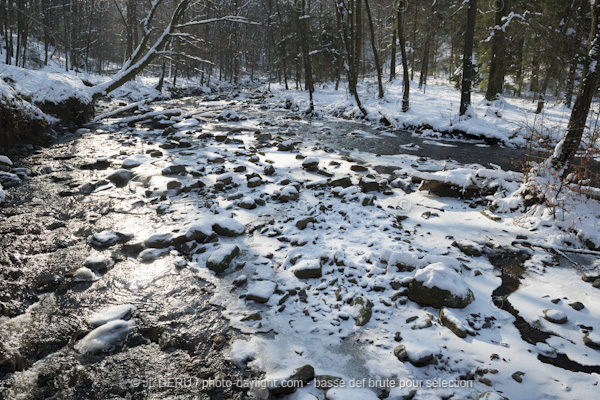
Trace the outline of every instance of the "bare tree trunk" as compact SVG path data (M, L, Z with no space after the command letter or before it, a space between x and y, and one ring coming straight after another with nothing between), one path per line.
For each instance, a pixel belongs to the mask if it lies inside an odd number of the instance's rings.
M352 0L350 2L350 10L346 9L342 0L336 0L336 11L340 20L340 36L346 50L346 70L348 77L348 87L349 93L353 96L360 111L366 116L367 112L362 105L356 87L356 81L353 75L358 74L358 70L353 68L355 64L353 51L355 51L354 41L348 37L348 29L352 33L354 33L353 15L354 5ZM349 28L347 22L349 22Z
M543 81L542 80L542 85L539 91L539 96L538 101L537 108L535 112L536 114L540 114L543 110L545 103L546 93L549 83L551 79L554 75L556 67L556 63L555 59L553 59L547 71Z
M297 22L298 22L304 63L305 79L305 88L309 93L310 104L309 108L309 112L313 113L314 109L313 95L314 89L312 71L312 67L310 57L309 45L308 41L307 22L308 16L303 15L306 5L305 0L301 0L301 5L302 9L298 11Z
M594 0L592 7L592 22L590 36L590 46L588 54L584 62L583 78L572 112L565 137L557 146L554 152L555 166L558 169L565 167L574 160L576 153L580 146L592 100L598 86L598 64L600 61L600 26L598 28L600 11L600 0Z
M414 81L415 60L415 50L417 34L418 7L419 1L414 1L415 8L414 6L413 25L412 38L411 47L411 75L410 79Z
M396 59L396 51L397 29L398 24L397 19L397 12L398 7L397 3L395 3L392 10L393 17L392 28L391 51L390 68L390 72L389 81L391 82L395 79Z
M409 109L409 96L410 86L407 55L406 48L406 42L404 37L403 20L403 14L406 7L404 7L406 0L400 0L398 4L397 14L398 28L398 33L401 52L403 69L403 91L402 112L407 112Z
M465 40L463 56L463 74L461 94L460 114L461 116L466 115L471 105L471 89L474 71L473 70L473 65L472 58L475 26L477 10L477 0L469 0L468 10L467 25L465 35Z
M380 98L384 98L384 92L382 82L382 75L381 66L379 61L379 57L376 44L376 41L373 24L371 12L368 0L364 0L365 2L365 7L367 14L368 22L370 31L372 48L373 53L377 72L378 84L378 92L379 90L378 97Z
M282 61L282 65L284 81L286 90L290 89L288 86L287 67L287 53L286 49L287 43L287 39L285 38L285 34L283 30L283 22L278 0L275 1L275 2L279 23L281 40L280 41L280 46Z
M571 61L566 85L565 96L565 106L571 109L572 103L572 98L574 90L575 78L577 67L578 61L578 57L574 57Z
M509 8L509 0L495 0L494 5L496 9L495 18L495 24L492 42L492 51L488 85L486 93L486 100L493 101L503 94L504 79L505 71L504 61L505 57L505 37L504 30L500 28L503 24L503 18L507 15Z
M523 76L523 61L525 38L524 34L517 43L517 57L516 61L517 69L515 76L516 86L517 84L517 90L515 94L520 98L522 94L522 90L524 81Z

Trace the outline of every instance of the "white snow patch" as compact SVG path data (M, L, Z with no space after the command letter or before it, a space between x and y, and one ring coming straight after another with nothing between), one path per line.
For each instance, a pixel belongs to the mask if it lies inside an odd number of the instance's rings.
M88 333L80 342L75 345L75 349L81 353L90 353L102 351L109 351L133 329L133 321L114 320L102 325Z
M442 263L434 263L436 264L431 264L417 272L414 277L417 282L422 282L425 287L431 288L436 287L440 289L449 291L454 296L462 298L468 297L469 289L468 287L460 275L453 269Z
M125 304L121 305L117 305L108 307L101 310L93 314L87 321L89 325L93 327L97 327L103 325L107 323L115 320L128 319L127 317L131 315L136 309L133 305L129 304Z

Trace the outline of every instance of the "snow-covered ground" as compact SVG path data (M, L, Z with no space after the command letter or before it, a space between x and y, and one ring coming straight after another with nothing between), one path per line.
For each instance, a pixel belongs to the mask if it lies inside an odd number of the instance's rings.
M384 116L399 128L431 127L422 129L424 135L439 136L440 132L449 133L456 131L500 141L510 146L524 146L534 130L540 132L540 136L549 138L551 143L556 144L563 136L572 111L561 103L557 104L548 100L541 115L535 114L537 102L532 102L531 98L516 98L508 97L503 100L488 103L479 91L472 92L472 101L475 117L467 119L459 118L460 92L446 80L438 79L429 79L425 91L419 89L416 81L411 81L410 96L410 110L405 113L401 113L403 87L401 78L384 83L385 97L379 100L376 80L371 78L359 83L358 88L361 101L369 114L367 118L377 122ZM361 117L362 115L355 102L342 84L337 92L333 83L317 85L314 95L315 108L318 113L348 117ZM282 104L289 99L293 106L303 110L308 110L308 92L299 90L285 90L282 84L271 84L271 88L277 97L277 101ZM595 113L591 113L589 121L593 127L596 123ZM597 111L597 105L591 108Z
M598 266L586 261L577 269L540 249L520 247L530 256L519 290L507 298L528 324L553 334L549 339L533 345L522 339L511 314L498 307L491 295L501 284L500 271L487 259L497 246L510 247L517 239L535 244L564 245L568 237L574 245L577 234L544 220L532 230L515 222L513 214L493 214L481 203L429 195L411 182L412 177L427 179L437 176L466 188L477 178L501 189L495 197L506 196L518 189L522 175L470 165L452 173L443 162L406 155L382 156L354 151L344 156L315 142L294 136L293 120L282 117L270 121L244 116L244 109L224 114L231 101L202 101L191 99L178 105L188 117L173 117L164 124L173 128L162 137L163 129L118 127L118 119L107 119L108 126L89 133L114 135L129 145L105 156L113 163L115 172L122 167L132 171L126 190L138 193L139 200L166 216L150 241L183 235L192 240L186 253L158 251L149 256L142 280L167 272L173 266L189 268L216 286L213 302L223 306L231 324L245 334L231 345L231 358L240 365L261 371L267 383L281 382L296 369L310 363L316 374L341 378L326 398L373 399L385 386L394 400L414 393L414 399L471 398L490 390L511 398L591 398L597 392L600 351L583 343L600 331L597 289L580 278L581 270L595 270ZM75 345L84 352L110 345L111 338L126 334L132 326L120 320L121 309L102 312L94 317L108 321ZM464 308L444 309L444 319L437 308L420 305L408 298L412 278L428 287L438 286L468 303ZM574 372L540 361L562 353L582 367L596 368L596 373ZM324 391L314 382L288 396L289 399L324 398ZM124 189L102 184L91 196L112 196ZM395 166L394 176L377 173L374 166ZM586 204L596 216L600 211L599 204L591 200ZM598 240L598 232L587 227L586 236ZM256 107L257 98L246 100L248 108ZM570 305L577 301L585 306L578 311ZM253 394L264 399L260 384ZM567 316L565 323L549 322ZM154 109L163 109L165 104L156 102ZM224 115L234 120L217 121ZM134 239L149 242L145 236Z

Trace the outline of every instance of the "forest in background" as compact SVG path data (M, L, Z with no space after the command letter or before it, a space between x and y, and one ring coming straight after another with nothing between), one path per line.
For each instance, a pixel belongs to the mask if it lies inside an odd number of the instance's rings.
M244 75L252 79L260 75L298 88L321 82L350 82L381 71L383 80L392 80L401 65L400 42L404 40L410 80L418 79L421 88L426 87L428 77L443 77L460 84L468 2L457 0L413 1L367 0L204 0L190 3L184 18L192 20L206 20L228 16L242 16L252 23L225 21L188 28L168 42L169 53L156 58L150 68L158 75L165 64L170 77L198 75L208 80L210 75L237 83ZM473 54L475 72L473 83L486 92L491 85L490 97L500 92L516 96L526 93L537 98L552 95L570 105L582 68L582 57L586 54L592 14L587 0L484 0L478 2ZM139 44L144 35L143 22L153 4L149 1L121 0L2 0L0 4L1 50L4 63L24 67L42 67L53 59L61 62L65 70L109 73L119 69ZM164 0L154 19L163 27L170 22L173 8L181 1ZM403 37L398 41L398 20Z

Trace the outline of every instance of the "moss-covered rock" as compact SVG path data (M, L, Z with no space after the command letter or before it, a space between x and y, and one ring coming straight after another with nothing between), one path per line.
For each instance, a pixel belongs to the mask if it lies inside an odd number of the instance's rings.
M467 337L466 327L453 315L451 311L442 308L440 311L440 320L442 324L452 331L455 335L463 339Z
M357 298L352 301L352 306L358 305L360 308L357 316L354 317L356 326L363 326L367 324L370 320L372 316L372 309L374 305L370 300L365 300L362 296Z

